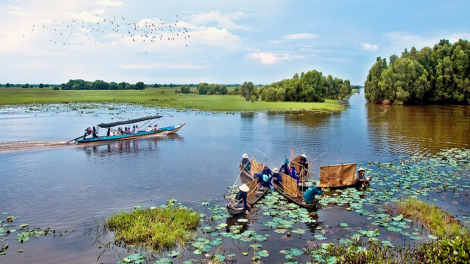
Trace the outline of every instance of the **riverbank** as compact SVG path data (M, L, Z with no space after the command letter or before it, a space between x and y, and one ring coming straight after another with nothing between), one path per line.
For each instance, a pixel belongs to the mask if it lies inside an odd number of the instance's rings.
M135 103L153 107L169 107L179 109L191 109L209 111L319 111L341 111L347 108L343 105L340 105L338 100L327 100L322 103L290 102L283 102L247 101L239 95L203 95L174 93L180 89L168 88L150 88L143 90L52 90L52 88L34 88L30 89L10 88L0 88L0 105L35 104L72 103L86 102L109 103Z

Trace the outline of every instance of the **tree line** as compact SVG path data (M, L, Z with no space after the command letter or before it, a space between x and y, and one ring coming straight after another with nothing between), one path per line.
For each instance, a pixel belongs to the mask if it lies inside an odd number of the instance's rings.
M323 102L327 99L341 99L349 95L350 95L352 89L349 80L344 80L329 75L324 77L320 71L313 70L306 73L296 74L295 73L292 79L287 79L257 88L252 82L246 82L241 85L238 90L241 96L248 100L254 101L260 99L264 101L285 101L308 102Z
M400 57L394 55L390 56L388 65L385 58L378 57L376 62L369 71L365 85L365 92L366 99L372 102L381 102L384 100L389 100L395 104L445 103L466 104L470 104L470 43L466 40L461 39L452 45L449 40L442 39L433 48L425 47L418 51L413 46L409 52L406 48Z
M119 83L111 82L109 83L101 80L97 80L93 82L87 81L80 79L70 80L66 83L62 83L60 86L62 90L126 90L130 89L137 90L142 90L146 88L145 84L142 82L138 82L135 84L131 84L124 82Z

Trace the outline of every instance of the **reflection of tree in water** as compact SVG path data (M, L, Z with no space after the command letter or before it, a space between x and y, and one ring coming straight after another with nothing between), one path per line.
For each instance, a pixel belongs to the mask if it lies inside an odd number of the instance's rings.
M291 123L293 125L313 127L322 127L327 125L333 115L340 115L340 112L335 112L331 113L327 112L292 112L291 114L287 113L283 114L285 122Z
M470 146L470 107L466 106L384 106L373 104L368 104L367 110L369 138L372 143L374 149L378 152L383 152L385 147L392 155L422 153L435 153L441 149L459 146Z
M116 141L98 145L97 144L89 145L84 145L83 149L87 155L92 156L98 155L103 157L108 156L119 154L137 154L141 151L145 151L157 149L157 145L159 141L166 140L182 140L183 138L176 134L172 134L162 138L148 138Z

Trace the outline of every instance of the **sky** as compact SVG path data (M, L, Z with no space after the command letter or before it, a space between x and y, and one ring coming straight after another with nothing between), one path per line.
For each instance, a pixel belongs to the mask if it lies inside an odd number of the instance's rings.
M452 43L460 39L470 39L470 0L444 1L403 1L349 0L243 1L200 0L196 1L108 0L83 0L79 1L61 0L0 0L0 83L58 84L66 82L70 79L98 80L135 83L141 81L147 84L160 83L174 84L197 83L240 84L248 80L256 84L268 84L289 78L295 74L314 70L343 79L349 79L353 85L363 85L369 70L379 56L388 58L393 54L401 55L405 48L432 46L442 39L449 39Z

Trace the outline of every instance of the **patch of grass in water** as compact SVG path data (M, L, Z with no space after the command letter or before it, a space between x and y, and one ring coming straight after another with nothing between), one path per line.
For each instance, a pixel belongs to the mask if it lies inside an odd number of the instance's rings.
M444 210L420 200L410 198L406 200L400 200L397 204L397 212L408 218L413 219L421 223L428 229L430 233L440 236L440 237L461 235L468 236L470 233L468 229L460 224L453 216L445 211Z
M199 225L199 214L189 209L176 207L171 207L163 209L159 208L151 209L135 210L131 212L124 212L117 214L106 220L105 226L114 232L115 241L120 241L130 245L136 245L154 248L155 249L168 249L174 247L178 243L183 243L191 238L191 234Z

